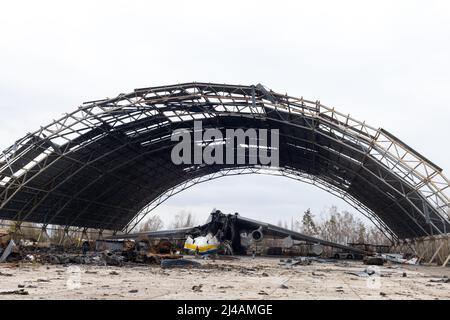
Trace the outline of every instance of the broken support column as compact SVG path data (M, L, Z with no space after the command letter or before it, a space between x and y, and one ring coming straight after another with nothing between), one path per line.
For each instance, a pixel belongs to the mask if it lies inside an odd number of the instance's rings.
M6 260L11 253L13 248L15 245L15 243L13 239L11 239L8 245L2 254L2 256L0 258L0 262L2 262L6 261Z

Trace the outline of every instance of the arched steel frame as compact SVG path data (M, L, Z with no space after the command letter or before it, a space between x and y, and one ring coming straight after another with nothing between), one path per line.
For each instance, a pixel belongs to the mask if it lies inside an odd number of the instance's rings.
M176 165L170 161L170 151L174 144L170 138L173 131L179 128L192 130L193 120L202 120L204 128L275 128L280 130L280 166L278 174L309 181L343 198L369 217L393 239L412 238L449 232L450 184L440 168L385 130L377 129L315 101L310 101L273 92L260 85L250 86L198 83L186 83L177 85L137 89L130 94L121 94L116 98L87 102L74 111L26 136L4 151L0 159L0 218L21 221L127 231L154 205L185 183L198 183L199 178L227 172L274 173L266 168L223 165L200 166Z

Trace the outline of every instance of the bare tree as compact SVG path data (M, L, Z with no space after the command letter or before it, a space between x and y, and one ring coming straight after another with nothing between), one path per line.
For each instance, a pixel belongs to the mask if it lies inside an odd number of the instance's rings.
M367 238L367 242L373 244L383 244L387 245L391 243L390 242L384 234L378 229L374 227L373 227L366 233L368 234Z
M20 233L22 238L29 240L36 241L39 237L40 232L41 234L41 227L39 224L30 222L22 222L20 226ZM13 226L10 228L14 228Z
M65 232L64 227L59 225L55 225L49 232L50 240L52 243L59 244L59 242L63 237Z
M339 226L337 213L333 212L332 211L330 218L322 223L319 227L321 237L326 240L334 242L339 242Z
M172 222L171 227L175 229L182 228L192 227L196 225L196 219L194 215L189 212L187 212L183 210L184 211L182 211L175 215L174 221Z
M369 237L368 232L367 234L367 229L363 222L359 221L358 223L357 221L357 243L368 243Z
M301 222L296 222L296 226L300 231L301 232L307 235L314 236L318 235L318 230L314 221L314 216L309 208L308 210L304 212Z
M155 231L160 230L163 228L164 224L160 217L157 215L151 216L153 217L148 218L146 222L142 224L140 228L139 227L139 232L151 231Z
M325 240L343 244L352 243L388 244L389 240L385 236L378 228L374 227L368 226L358 218L354 216L351 212L346 211L340 212L336 206L332 206L327 212L329 217L325 220L319 223L314 220L314 216L309 209L304 214L301 221L296 221L296 226L304 233L312 236L316 235Z

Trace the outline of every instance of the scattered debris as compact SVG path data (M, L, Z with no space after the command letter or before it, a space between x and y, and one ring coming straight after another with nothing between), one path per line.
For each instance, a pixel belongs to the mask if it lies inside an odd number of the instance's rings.
M442 277L444 278L438 279L433 279L429 280L429 282L438 283L450 283L450 278Z
M0 276L11 277L14 275L9 273L4 273L0 271Z
M35 260L35 256L31 254L27 254L29 255L26 255L25 260L27 261L34 262Z
M111 297L126 296L134 298L157 297L162 294L175 299L180 297L191 299L212 295L216 297L225 298L232 295L240 299L266 299L275 294L274 298L317 298L334 299L351 298L360 295L365 298L385 300L403 298L418 298L422 299L445 298L449 287L448 270L437 268L402 266L396 269L391 269L389 264L383 267L364 265L359 261L350 261L348 267L344 267L336 261L332 264L317 264L313 261L311 266L297 266L290 269L279 266L280 258L266 257L258 257L254 260L250 257L242 258L238 261L206 261L190 257L186 259L201 265L200 270L184 266L177 269L163 269L158 266L147 267L126 262L123 267L91 266L81 266L81 284L85 290L69 290L63 297L78 299L87 293L101 299L106 292ZM50 266L50 270L46 270L47 265L20 263L20 271L4 269L0 266L0 272L12 274L12 278L0 277L0 291L10 291L24 289L29 292L29 296L15 295L8 298L30 297L34 299L59 298L58 293L67 290L66 285L68 267L56 266ZM393 281L385 284L390 288L372 289L366 286L366 282L385 274L390 275ZM162 278L166 284L164 288L153 285ZM140 278L148 279L143 283L134 281ZM37 289L27 289L30 284L37 286ZM52 283L46 283L39 279L50 280ZM292 257L289 262L295 263L296 259ZM184 259L161 259L176 261ZM9 296L0 294L0 298ZM281 279L292 279L287 282Z
M102 251L81 250L84 249L76 245L66 246L55 245L41 246L34 242L29 242L22 241L17 245L11 239L8 245L0 252L1 262L6 261L15 261L36 263L64 265L77 264L100 266L122 266L126 263L131 263L152 264L159 265L162 259L179 259L184 256L177 254L172 254L173 248L173 244L167 241L161 241L155 246L144 241L135 242L135 241L100 241L97 247L91 246L96 249L105 248L110 248L110 250L103 249Z
M217 288L222 289L231 289L235 287L231 286L220 286Z
M294 258L294 261L303 265L310 265L312 260L310 259L312 258L306 257L299 256L299 257Z
M348 274L354 275L360 277L366 278L370 276L369 274L364 271L353 271L351 272L345 272Z
M405 272L403 272L402 277L407 277L407 273Z
M161 267L164 268L189 268L200 267L201 263L195 261L184 259L164 259L162 260L161 261Z
M376 272L373 268L369 267L364 270L368 275L372 275L376 273Z
M29 295L28 291L26 291L23 289L18 289L20 290L6 291L0 292L0 295Z
M280 259L280 265L288 267L292 267L298 265L310 265L311 263L311 259L308 257L300 257L302 256L291 259Z
M366 278L371 276L371 275L375 274L375 270L374 270L370 268L367 268L363 271L359 271L345 272L348 274L354 275L360 277Z
M322 273L317 273L313 271L312 274L314 276L323 277L326 275Z
M307 257L311 260L309 261L313 261L319 263L334 263L336 262L335 259L329 259L317 257Z
M387 296L387 294L383 292L380 292L380 295L383 296Z
M107 265L116 266L122 266L125 259L125 257L121 255L118 255L114 253L107 251L106 251L104 255L105 262Z
M223 260L227 261L228 259L228 261L235 260L239 260L239 257L230 255L216 255L214 258L214 260Z
M136 262L139 262L147 264L161 264L161 260L164 259L182 259L183 257L182 255L174 254L163 254L147 253L140 256L140 257L136 259Z
M204 286L201 284L197 286L193 286L192 289L194 292L202 292L201 288Z
M164 254L171 254L175 249L173 243L167 240L160 240L158 244L153 248L153 253Z
M384 259L382 257L374 256L366 256L363 261L365 265L375 265L382 266L384 263Z
M418 264L418 259L417 257L413 257L409 259L407 259L401 254L381 254L382 259L383 259L386 261L402 264L407 264L414 265Z

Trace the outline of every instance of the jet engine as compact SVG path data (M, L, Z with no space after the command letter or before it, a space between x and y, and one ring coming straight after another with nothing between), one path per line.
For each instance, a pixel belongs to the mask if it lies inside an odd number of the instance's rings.
M261 228L257 229L251 232L251 237L253 241L257 242L261 241L264 237L264 235L261 229L259 229Z

